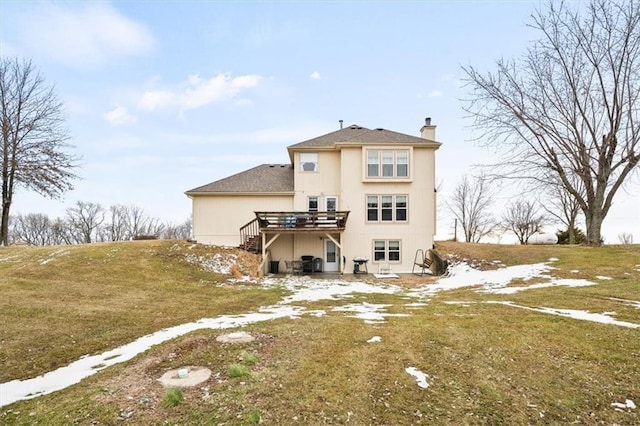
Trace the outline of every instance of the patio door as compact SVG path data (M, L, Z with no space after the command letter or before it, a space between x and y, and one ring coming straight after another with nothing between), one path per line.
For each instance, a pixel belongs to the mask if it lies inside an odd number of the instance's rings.
M339 249L333 241L329 239L324 239L324 272L339 272Z

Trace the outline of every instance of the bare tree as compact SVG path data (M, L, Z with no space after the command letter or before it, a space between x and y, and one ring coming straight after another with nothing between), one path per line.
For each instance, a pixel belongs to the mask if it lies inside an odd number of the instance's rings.
M104 240L111 241L121 241L129 238L128 231L128 218L127 207L123 205L112 205L109 209L109 215L110 221L104 225L102 231Z
M127 220L128 238L132 238L141 235L146 235L150 220L144 211L144 209L138 206L131 205L126 208Z
M508 230L513 231L521 244L527 244L530 237L535 233L540 231L546 220L545 215L539 212L539 208L535 202L527 200L518 200L508 206L503 218L503 226Z
M633 234L626 232L624 232L618 235L618 240L619 240L621 244L628 245L633 244Z
M68 222L63 219L58 217L53 220L51 224L52 232L52 239L51 244L56 245L69 244L73 244L76 242L72 231L71 226Z
M66 210L67 214L67 220L74 239L76 243L89 243L94 242L99 232L101 226L105 219L105 210L100 204L89 202L77 201L75 206L71 207Z
M39 213L30 213L24 215L20 214L13 216L11 220L13 224L12 235L12 239L16 241L21 241L30 245L38 245L42 246L52 244L52 223L47 215Z
M581 211L578 200L570 193L566 189L557 179L555 184L550 183L548 186L550 198L542 206L547 215L557 220L566 227L568 236L568 244L576 244L577 238L576 233L578 218ZM574 182L576 188L580 188L580 182ZM550 178L550 182L553 182L553 178Z
M72 188L71 181L77 177L71 172L77 165L77 158L65 152L68 147L69 134L64 125L63 104L58 101L53 89L45 86L44 80L30 61L21 61L17 59L0 58L0 102L2 126L2 138L0 142L0 170L2 182L2 211L0 223L0 245L6 245L8 241L8 224L11 206L16 188L21 185L45 196L56 197Z
M490 210L492 204L493 196L489 182L483 176L475 177L472 182L465 174L461 181L455 188L452 198L448 204L449 208L462 227L465 239L465 242L479 242L481 238L491 233L495 227L495 221L492 216Z
M176 225L175 224L167 223L162 233L161 238L166 239L179 239L186 240L191 238L191 218L187 218L184 222Z
M476 127L484 130L479 137L502 150L501 175L522 178L544 183L549 174L554 175L570 195L575 197L585 217L588 244L601 245L601 227L616 194L627 178L633 174L640 160L640 8L637 0L614 2L607 0L592 0L587 4L549 1L545 8L534 12L530 26L540 34L540 39L531 46L519 60L498 60L496 72L485 74L472 67L464 68L471 97L465 108L474 118ZM576 187L573 178L580 182L580 187ZM579 9L585 7L583 17Z

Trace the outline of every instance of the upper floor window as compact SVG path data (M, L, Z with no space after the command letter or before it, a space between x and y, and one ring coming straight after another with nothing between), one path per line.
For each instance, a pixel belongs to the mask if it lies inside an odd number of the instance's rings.
M313 172L318 171L318 153L300 153L300 170L304 172Z
M369 149L367 152L367 178L409 178L409 150L385 150Z
M393 222L407 222L407 195L369 195L366 197L367 205L367 222Z

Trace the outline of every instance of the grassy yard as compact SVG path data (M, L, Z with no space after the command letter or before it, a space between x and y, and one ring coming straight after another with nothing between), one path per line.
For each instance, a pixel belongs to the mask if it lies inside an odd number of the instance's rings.
M130 361L114 365L61 391L0 407L0 424L258 424L372 424L376 425L441 424L612 424L631 425L640 423L640 408L611 406L630 400L640 405L640 329L568 318L502 304L605 313L618 320L640 325L640 246L575 247L478 245L442 242L439 251L484 269L552 261L550 274L555 278L591 280L596 285L581 287L556 286L507 294L491 294L470 287L434 293L418 300L406 292L434 282L432 278L407 277L386 282L405 289L385 294L354 293L350 298L294 302L308 310L297 319L283 318L253 323L241 328L257 338L251 343L221 344L215 338L231 330L199 330L153 347ZM229 275L216 272L215 260L236 255L241 273L255 272L256 259L242 252L164 241L39 248L27 247L0 248L0 383L37 376L68 364L87 354L101 353L167 327L218 316L256 312L260 306L274 305L290 293L281 286L228 282ZM210 367L214 376L200 386L183 390L179 399L156 381L167 370L189 365ZM385 305L385 320L371 323L336 308L351 304ZM411 366L427 374L428 387L418 387L416 379L405 370ZM546 279L515 280L511 286L527 286ZM368 278L371 284L382 286L384 282Z

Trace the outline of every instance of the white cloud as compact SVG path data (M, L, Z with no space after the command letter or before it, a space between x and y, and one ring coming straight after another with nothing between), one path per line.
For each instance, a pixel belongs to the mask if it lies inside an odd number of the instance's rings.
M203 79L198 75L190 75L185 82L181 83L176 88L164 90L151 90L144 92L138 103L138 108L149 111L164 108L177 108L182 111L199 108L207 105L235 98L243 90L256 87L262 78L258 75L246 75L234 77L227 73L216 75L208 79Z
M152 49L155 42L153 35L145 26L122 15L109 4L93 2L80 3L80 8L74 8L50 2L45 4L41 10L25 19L23 39L29 48L42 53L64 63L74 65L90 65L103 64L114 56L135 56L147 53Z
M320 79L320 73L318 71L314 71L310 76L310 78L316 80Z
M436 97L440 97L444 94L439 90L433 90L427 94L427 97L431 98Z
M103 114L103 118L113 126L128 125L135 124L137 120L135 116L131 115L126 107L118 106L112 110L107 112Z

